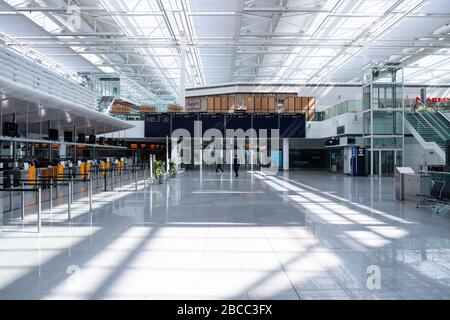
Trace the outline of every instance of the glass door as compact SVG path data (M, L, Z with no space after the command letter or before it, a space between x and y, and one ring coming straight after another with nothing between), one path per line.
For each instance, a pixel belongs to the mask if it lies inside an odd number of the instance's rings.
M394 174L395 162L395 151L387 150L382 150L381 153L381 175L391 176Z
M380 173L380 150L374 150L373 153L373 175L379 175Z

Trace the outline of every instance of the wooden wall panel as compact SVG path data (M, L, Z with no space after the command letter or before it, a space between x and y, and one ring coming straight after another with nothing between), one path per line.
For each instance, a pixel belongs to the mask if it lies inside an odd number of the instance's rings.
M288 102L288 112L294 112L295 110L295 101L294 97L289 97Z
M269 112L275 112L276 108L276 97L272 96L268 98L269 108Z
M289 100L287 97L284 101L283 106L283 108L282 112L288 112L289 108Z
M215 96L214 99L214 111L216 112L220 112L221 108L220 98L219 96Z
M227 96L222 96L221 99L221 112L227 112L228 110L228 100Z
M308 118L307 116L308 121L313 121L315 120L316 102L315 98L310 96L308 106Z
M269 110L269 106L268 99L270 99L266 96L263 96L262 99L262 112L268 112Z
M255 104L254 97L252 96L248 96L247 99L247 112L254 112L255 110Z
M208 97L207 108L208 112L214 112L214 97Z
M235 100L236 102L235 96L229 96L228 99L228 111L234 111L235 109L236 104Z
M261 112L262 110L262 100L261 96L256 96L255 99L255 112Z
M295 113L301 113L301 99L302 101L301 97L295 97Z
M301 100L301 112L305 114L307 114L308 110L308 104L309 102L307 97L302 97Z
M202 108L203 111L214 112L232 112L236 110L238 106L245 105L247 109L247 112L276 112L278 111L292 113L304 113L307 119L314 119L316 110L316 99L312 97L299 97L294 94L262 94L258 95L248 94L229 94L225 95L220 95L203 97ZM278 110L278 105L279 101L284 101L282 110Z

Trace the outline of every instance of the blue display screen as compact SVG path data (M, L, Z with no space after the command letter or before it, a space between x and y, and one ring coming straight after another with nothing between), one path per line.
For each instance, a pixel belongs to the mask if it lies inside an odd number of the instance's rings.
M305 124L306 126L305 116L301 114L232 114L184 113L160 113L156 114L150 113L145 116L145 137L163 137L170 136L172 131L179 129L187 129L193 138L194 134L194 125L195 121L202 121L202 134L207 130L213 128L220 130L225 135L224 129L233 129L231 130L241 129L245 131L252 127L259 133L259 129L267 129L270 137L270 129L280 129L280 138L305 138Z
M245 131L251 128L251 115L249 114L227 114L226 117L226 129L231 129L235 130L237 129L241 129Z
M266 129L268 137L271 137L271 130L275 129L279 129L279 119L278 114L254 114L253 117L253 128L257 131L259 136L259 130L264 129Z
M163 137L170 136L171 132L170 123L171 119L170 114L166 113L157 113L159 114L148 113L145 117L145 137Z
M201 114L199 119L202 123L203 133L209 129L217 129L224 133L224 128L225 118L224 114L217 114L211 113L213 114Z
M184 129L188 130L192 138L194 135L194 122L199 120L198 119L198 114L196 113L173 113L172 116L172 131L179 129Z
M305 138L306 136L305 119L304 115L300 114L281 114L280 117L280 136L283 138Z

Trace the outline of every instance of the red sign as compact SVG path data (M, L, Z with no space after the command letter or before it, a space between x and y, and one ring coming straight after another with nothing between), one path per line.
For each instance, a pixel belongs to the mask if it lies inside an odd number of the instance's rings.
M432 104L442 102L449 102L450 100L450 98L427 98L426 101L427 104ZM420 97L416 97L416 101L417 103L422 102Z

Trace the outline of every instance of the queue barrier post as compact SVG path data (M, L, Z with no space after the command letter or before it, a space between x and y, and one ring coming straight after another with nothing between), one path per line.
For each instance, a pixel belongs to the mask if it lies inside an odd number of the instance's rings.
M91 213L92 211L92 181L93 180L89 179L88 184L88 189L89 203L89 207Z
M24 221L25 217L25 193L24 188L25 190L25 185L22 181L21 188L22 186L21 197L21 220Z
M41 215L41 199L42 194L41 196L42 190L41 192L41 187L38 187L38 192L37 190L38 198L38 205L37 222L37 230L39 234L41 231L41 222L42 224Z
M11 188L9 200L10 211L13 211L13 192L12 190L14 186L14 176L12 175L10 175L10 186Z
M50 200L49 198L50 204L50 211L52 214L53 210L53 179L50 179Z
M71 184L69 181L68 186L68 219L70 222L71 218L71 195L70 197L71 193Z

